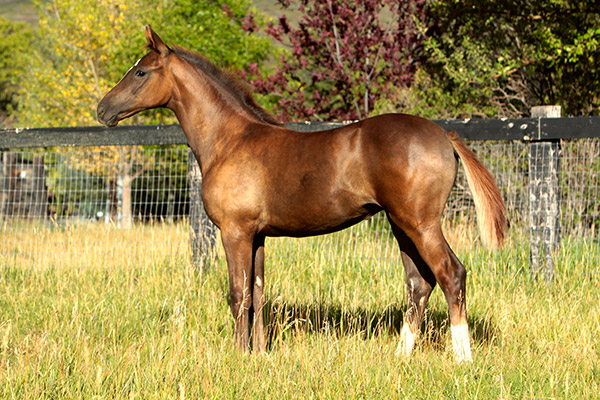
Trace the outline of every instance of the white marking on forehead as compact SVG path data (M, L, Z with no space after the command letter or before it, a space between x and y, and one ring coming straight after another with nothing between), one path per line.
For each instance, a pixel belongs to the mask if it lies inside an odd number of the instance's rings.
M118 85L125 77L130 71L140 63L141 59L141 57L124 75L119 81L117 84Z
M135 67L140 63L141 59L141 58L126 72L125 76L126 75Z

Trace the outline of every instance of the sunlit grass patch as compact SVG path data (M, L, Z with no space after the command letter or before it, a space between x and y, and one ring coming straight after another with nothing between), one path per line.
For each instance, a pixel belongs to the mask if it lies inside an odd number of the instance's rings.
M597 272L598 244L577 238L565 238L556 258L556 281L533 280L529 272L527 242L524 233L512 231L505 249L495 253L481 248L469 227L447 227L448 240L468 269L468 312L473 344L474 364L457 366L452 359L445 299L438 288L432 297L413 358L407 362L394 356L406 301L403 271L393 239L371 226L325 238L267 239L266 291L267 355L239 355L233 347L233 320L229 311L227 273L222 250L207 272L190 265L187 225L156 224L123 231L101 225L73 226L23 233L22 240L30 244L41 240L56 254L43 258L2 258L0 278L0 398L38 399L77 398L119 399L180 398L236 399L241 398L289 399L308 398L430 399L445 398L598 398L600 377L599 343L600 331L600 286ZM152 243L145 254L128 241ZM111 242L89 250L95 236Z

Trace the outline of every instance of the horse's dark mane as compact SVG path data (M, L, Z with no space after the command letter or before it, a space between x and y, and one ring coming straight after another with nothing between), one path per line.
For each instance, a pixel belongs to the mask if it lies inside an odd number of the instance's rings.
M273 125L283 125L265 110L257 104L250 90L239 81L239 80L229 73L220 69L207 59L199 54L192 52L178 46L173 46L172 50L177 56L181 57L195 66L199 68L218 82L231 94L256 117L261 121Z

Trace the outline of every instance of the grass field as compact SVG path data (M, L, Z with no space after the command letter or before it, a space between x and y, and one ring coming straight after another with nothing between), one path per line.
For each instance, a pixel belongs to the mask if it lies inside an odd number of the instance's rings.
M489 254L463 230L451 231L449 240L468 267L468 302L475 363L457 366L452 359L445 303L439 289L434 292L413 359L405 361L394 356L405 303L404 272L387 250L385 259L378 259L381 237L338 234L336 245L290 239L267 240L267 286L268 354L242 355L233 350L233 320L229 313L227 274L222 255L209 272L199 273L182 257L168 257L174 240L185 240L186 229L176 225L140 228L127 232L78 226L62 229L38 229L35 241L60 236L98 242L94 254L80 246L82 257L47 258L31 266L14 257L0 268L0 399L310 399L525 399L600 399L600 280L598 274L598 245L569 240L557 256L557 278L552 284L532 280L527 271L527 250L520 235L513 235L504 251ZM153 257L129 257L127 240L143 241L152 239ZM354 245L373 255L360 260L350 256ZM92 261L93 255L112 251L111 261ZM171 238L161 249L156 237ZM103 234L115 238L108 249Z

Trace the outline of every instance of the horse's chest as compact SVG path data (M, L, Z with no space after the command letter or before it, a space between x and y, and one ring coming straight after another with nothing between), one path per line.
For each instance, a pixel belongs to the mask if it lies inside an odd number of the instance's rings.
M211 177L207 177L203 182L202 193L202 198L206 210L209 217L219 226L232 220L242 220L249 221L259 218L264 202L261 184L259 179L255 176L242 173L230 173L226 172Z

